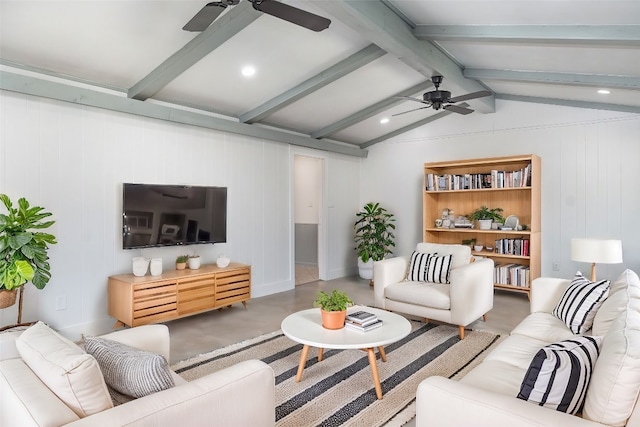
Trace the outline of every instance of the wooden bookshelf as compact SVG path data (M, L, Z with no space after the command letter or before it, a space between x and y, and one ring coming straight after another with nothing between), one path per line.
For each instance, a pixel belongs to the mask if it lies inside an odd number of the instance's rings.
M492 258L497 265L517 264L529 269L529 282L520 287L509 283L495 283L495 288L530 293L530 281L540 276L541 190L541 159L534 155L513 156L426 163L424 165L423 200L423 240L427 242L452 244L475 238L477 245L488 246L493 250L471 251L474 255ZM483 205L492 208L502 208L504 217L514 215L518 217L520 225L527 225L527 230L480 230L476 223L472 229L464 228L445 228L436 226L436 219L441 219L443 209L453 209L455 217L467 215ZM496 252L496 243L497 239L516 239L528 240L528 254L501 254ZM497 176L492 171L506 172L500 176L509 177L511 181L502 180L502 187L497 187L494 177L490 187L466 188L468 182L482 182L481 175ZM458 185L446 185L444 190L433 186L434 178L441 177L440 182L457 182ZM525 172L531 177L523 182ZM485 186L489 185L485 179Z

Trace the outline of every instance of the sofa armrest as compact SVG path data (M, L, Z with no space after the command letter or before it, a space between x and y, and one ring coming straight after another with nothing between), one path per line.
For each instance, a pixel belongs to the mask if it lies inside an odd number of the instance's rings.
M466 325L472 321L485 314L493 308L494 285L493 280L493 275L494 261L488 258L478 259L474 262L452 269L450 273L451 322L460 325Z
M409 259L408 257L399 256L374 262L374 274L373 278L374 292L374 306L380 308L385 308L384 288L388 285L397 283L402 281L406 278Z
M541 277L532 281L531 285L530 302L530 309L531 313L541 312L548 313L552 311L571 281L565 279L545 277Z
M146 325L115 331L101 336L101 338L109 339L142 350L163 355L167 361L170 361L170 339L168 327L162 324L154 324L152 325Z
M271 427L275 425L275 390L273 370L266 364L258 360L249 360L181 385L129 402L69 424L74 427L147 426L161 427L217 425L222 426L234 426Z
M446 426L451 427L539 426L588 427L603 426L601 424L590 421L519 399L515 397L498 394L456 381L441 377L434 376L422 381L418 387L416 401L417 412L416 421L416 427Z

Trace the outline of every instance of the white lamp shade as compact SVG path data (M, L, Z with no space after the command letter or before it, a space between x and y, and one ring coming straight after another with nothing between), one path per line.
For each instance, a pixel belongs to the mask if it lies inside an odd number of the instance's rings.
M593 263L600 263L611 264L623 262L622 253L622 244L621 240L608 240L586 238L582 239L571 239L571 258L573 261Z

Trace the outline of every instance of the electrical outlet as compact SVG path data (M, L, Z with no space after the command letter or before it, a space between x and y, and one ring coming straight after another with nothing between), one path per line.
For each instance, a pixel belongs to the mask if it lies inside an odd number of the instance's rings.
M556 261L554 261L552 267L553 271L560 271L559 263Z
M56 298L56 310L59 311L66 310L66 296L62 295Z

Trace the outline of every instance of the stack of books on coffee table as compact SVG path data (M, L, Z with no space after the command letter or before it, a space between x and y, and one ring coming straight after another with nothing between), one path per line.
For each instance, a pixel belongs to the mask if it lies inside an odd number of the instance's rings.
M365 332L382 326L382 320L378 318L375 314L362 310L347 314L345 321L345 327Z

